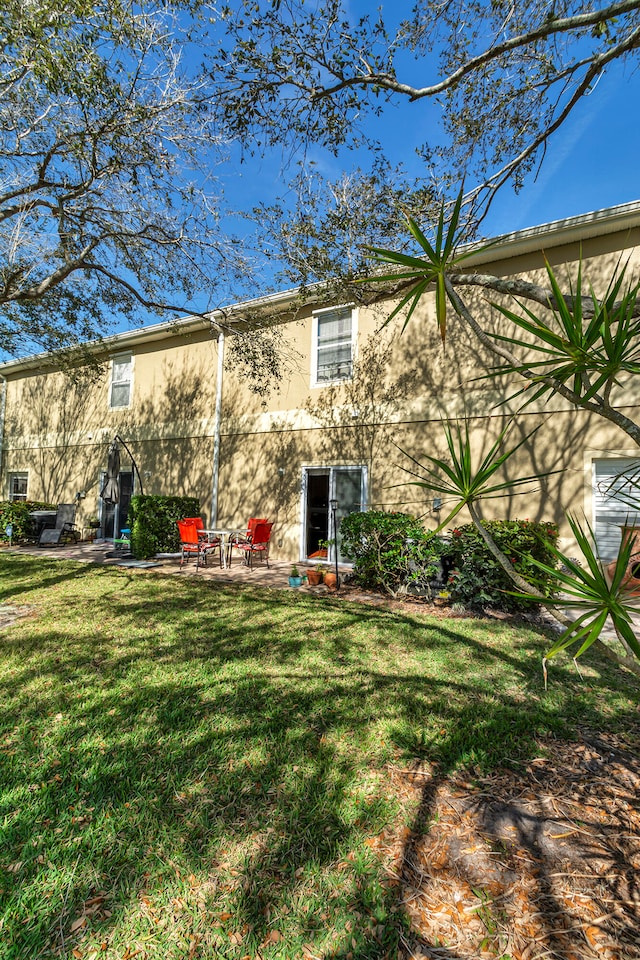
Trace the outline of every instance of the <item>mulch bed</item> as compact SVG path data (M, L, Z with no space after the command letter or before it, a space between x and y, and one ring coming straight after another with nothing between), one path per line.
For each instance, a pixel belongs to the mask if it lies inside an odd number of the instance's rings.
M521 771L503 770L490 777L467 779L462 774L440 779L435 769L391 770L395 792L419 809L412 827L398 833L390 829L371 842L387 864L389 883L397 888L399 901L411 920L411 934L405 939L403 960L471 958L586 960L633 960L640 957L640 761L636 741L584 734L581 743L548 739L539 743L540 755Z

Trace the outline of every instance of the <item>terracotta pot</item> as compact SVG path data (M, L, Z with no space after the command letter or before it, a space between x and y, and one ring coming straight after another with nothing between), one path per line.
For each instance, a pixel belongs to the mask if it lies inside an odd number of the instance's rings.
M324 582L328 589L332 591L338 589L337 577L334 572L324 572Z
M324 575L324 571L312 570L312 569L307 571L307 578L309 586L315 586L321 584L323 580Z

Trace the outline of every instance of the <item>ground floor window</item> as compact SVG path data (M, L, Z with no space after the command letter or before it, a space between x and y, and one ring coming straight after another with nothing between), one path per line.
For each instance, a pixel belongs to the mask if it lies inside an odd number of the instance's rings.
M9 501L26 501L28 488L28 472L14 472L9 475Z
M593 461L593 516L595 538L600 559L606 562L614 560L620 547L622 526L640 526L640 458L608 458Z
M313 559L323 555L323 542L335 539L333 526L334 520L331 501L336 501L335 521L339 532L340 520L348 514L364 510L366 506L367 472L365 466L330 466L326 467L305 467L303 473L303 533L302 556L307 559ZM331 545L327 554L327 560L331 561L335 560L335 545ZM340 551L340 538L338 533L338 561L343 561Z

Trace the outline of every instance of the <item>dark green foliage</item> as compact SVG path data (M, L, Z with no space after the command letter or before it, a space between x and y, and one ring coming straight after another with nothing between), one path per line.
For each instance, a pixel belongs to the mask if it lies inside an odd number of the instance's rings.
M132 551L135 557L142 559L152 557L157 553L176 553L181 549L177 526L177 520L200 515L200 503L198 498L143 495L132 496L128 517L131 532Z
M5 531L8 524L12 524L12 542L23 542L27 537L31 529L30 511L37 510L55 510L57 505L38 501L2 501L0 505L0 540L9 541Z
M429 595L431 582L438 577L440 569L439 557L443 546L442 540L426 531L422 523L410 515L400 512L369 511L347 515L340 524L341 549L344 555L354 563L354 580L361 586L395 595L413 589Z
M515 586L489 550L474 524L468 524L453 530L446 556L451 565L448 585L452 600L473 608L492 607L514 612L529 610L536 606L535 601L512 595ZM557 525L553 523L524 520L490 520L483 523L497 545L521 576L534 585L546 596L552 595L558 584L550 572L541 570L536 563L542 563L553 570L557 560L553 551L558 535Z

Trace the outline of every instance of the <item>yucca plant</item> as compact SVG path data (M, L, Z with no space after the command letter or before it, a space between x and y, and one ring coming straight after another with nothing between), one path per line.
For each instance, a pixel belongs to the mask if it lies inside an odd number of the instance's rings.
M477 505L480 500L500 498L513 491L517 487L535 483L548 474L541 474L496 481L496 474L524 443L529 441L538 428L526 436L513 448L502 450L510 425L506 426L476 467L472 456L468 425L455 424L455 430L447 423L442 423L450 456L450 462L425 454L426 465L410 455L405 453L418 469L406 471L417 478L411 484L440 494L452 503L452 507L438 526L437 532L447 526L466 505L473 522L491 553L519 590L528 592L534 588L518 572L500 548L482 520ZM546 598L540 592L536 598L540 602Z
M385 321L385 325L392 321L405 307L409 307L402 328L404 330L420 300L430 286L435 284L436 314L440 334L443 344L446 339L447 305L447 293L445 287L445 274L479 251L491 245L459 253L454 253L461 240L460 226L460 216L463 200L463 188L460 189L447 224L445 203L441 205L434 241L431 243L413 218L407 215L408 230L424 252L424 257L416 257L382 248L368 247L371 257L378 262L396 265L399 269L390 274L370 276L365 282L397 282L403 280L416 282L400 301Z
M453 506L439 525L439 530L448 525L465 506L469 507L481 500L501 497L516 487L540 481L541 474L495 482L495 477L498 472L523 444L529 441L538 428L526 436L515 446L507 450L502 449L511 425L506 426L476 467L473 460L468 425L442 423L451 462L426 454L420 461L406 452L402 451L418 469L406 471L417 478L409 483L443 495Z
M516 334L492 334L493 338L523 351L528 358L520 363L502 364L486 376L492 377L510 373L525 374L529 383L513 396L519 396L526 390L526 404L554 393L559 385L569 387L578 402L585 403L600 396L607 401L612 387L623 373L640 374L640 319L637 314L640 283L624 289L625 269L616 272L602 298L589 291L594 315L585 317L583 290L582 269L578 272L575 291L568 298L563 295L551 266L547 263L546 268L552 294L550 299L551 315L541 316L524 304L520 304L520 314L498 303L492 303L493 307L512 322L526 337ZM538 384L537 389L530 390L530 380Z

